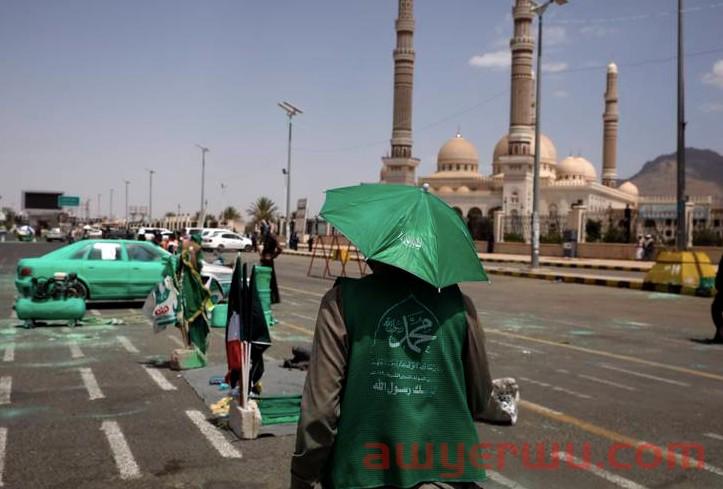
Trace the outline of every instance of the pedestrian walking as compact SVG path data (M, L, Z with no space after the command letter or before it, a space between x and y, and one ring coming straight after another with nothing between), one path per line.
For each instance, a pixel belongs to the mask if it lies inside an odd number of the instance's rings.
M457 282L487 280L468 231L452 210L438 198L419 189L386 184L361 186L329 191L321 214L365 254L373 273L360 279L341 279L323 296L317 319L291 467L292 488L309 488L321 481L323 487L348 488L474 487L486 478L485 471L463 456L480 442L473 420L492 420L492 386L481 328L472 301L461 292ZM439 460L451 447L455 447L457 470L451 475ZM425 463L404 465L409 460L425 459Z
M258 252L258 233L254 230L251 234L250 238L251 240L252 245L252 249L254 252Z
M644 254L644 239L642 235L638 235L636 244L635 253L635 259L639 261L643 260Z
M308 244L308 251L311 252L313 251L314 238L313 235L310 235L308 239L307 246Z
M712 317L716 330L715 336L712 340L713 343L723 343L723 255L721 255L715 280L716 295L711 306L711 311Z
M646 234L643 244L643 260L647 261L651 261L655 260L655 241L651 234Z
M269 226L263 241L260 261L261 265L266 266L271 268L271 280L270 284L271 292L271 303L274 304L280 303L280 297L274 263L276 258L280 255L282 251L277 238L270 226Z

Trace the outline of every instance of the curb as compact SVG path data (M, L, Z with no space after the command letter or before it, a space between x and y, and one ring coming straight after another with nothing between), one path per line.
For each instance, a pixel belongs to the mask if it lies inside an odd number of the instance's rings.
M620 265L589 264L585 263L575 263L552 261L548 261L541 257L540 263L542 265L568 268L591 269L601 270L618 271L637 272L646 273L651 268L637 265L624 266ZM505 263L526 264L530 263L528 261L490 258L485 256L482 260L489 263Z

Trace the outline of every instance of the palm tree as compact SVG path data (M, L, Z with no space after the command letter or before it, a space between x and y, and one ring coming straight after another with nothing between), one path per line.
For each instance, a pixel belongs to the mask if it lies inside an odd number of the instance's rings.
M238 220L241 217L239 212L234 206L229 206L223 210L219 216L219 219L222 221L230 222Z
M248 208L247 212L251 217L254 224L264 220L271 222L275 221L277 216L278 210L275 203L271 199L261 196Z

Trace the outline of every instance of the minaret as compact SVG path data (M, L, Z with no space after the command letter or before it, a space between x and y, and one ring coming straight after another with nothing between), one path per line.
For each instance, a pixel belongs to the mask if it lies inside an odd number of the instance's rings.
M618 95L618 69L616 63L609 63L607 71L607 82L605 96L605 111L603 115L604 126L603 157L603 165L602 184L609 187L617 187L616 161L617 151L617 138L619 122Z
M511 71L511 94L509 144L509 152L511 156L532 154L533 117L534 85L532 64L534 47L534 40L532 34L532 23L534 16L531 0L517 0L513 8L514 34L510 44L512 54Z
M413 0L399 0L398 17L396 21L397 43L394 53L394 63L395 67L394 76L393 126L391 142L391 156L382 158L383 166L381 173L381 182L415 185L415 169L421 161L412 157L412 115L413 81L415 54L413 43L413 38L415 23L413 15Z

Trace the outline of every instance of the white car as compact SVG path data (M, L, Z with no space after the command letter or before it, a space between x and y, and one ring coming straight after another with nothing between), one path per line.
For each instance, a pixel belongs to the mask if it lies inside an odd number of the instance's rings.
M142 227L137 230L136 236L139 240L143 236L146 241L152 241L154 238L156 233L161 234L161 235L166 234L170 235L171 231L165 228Z
M230 232L219 232L221 233L210 234L203 238L203 243L202 245L204 249L223 251L224 250L228 250L251 251L252 247L252 243L249 238Z

